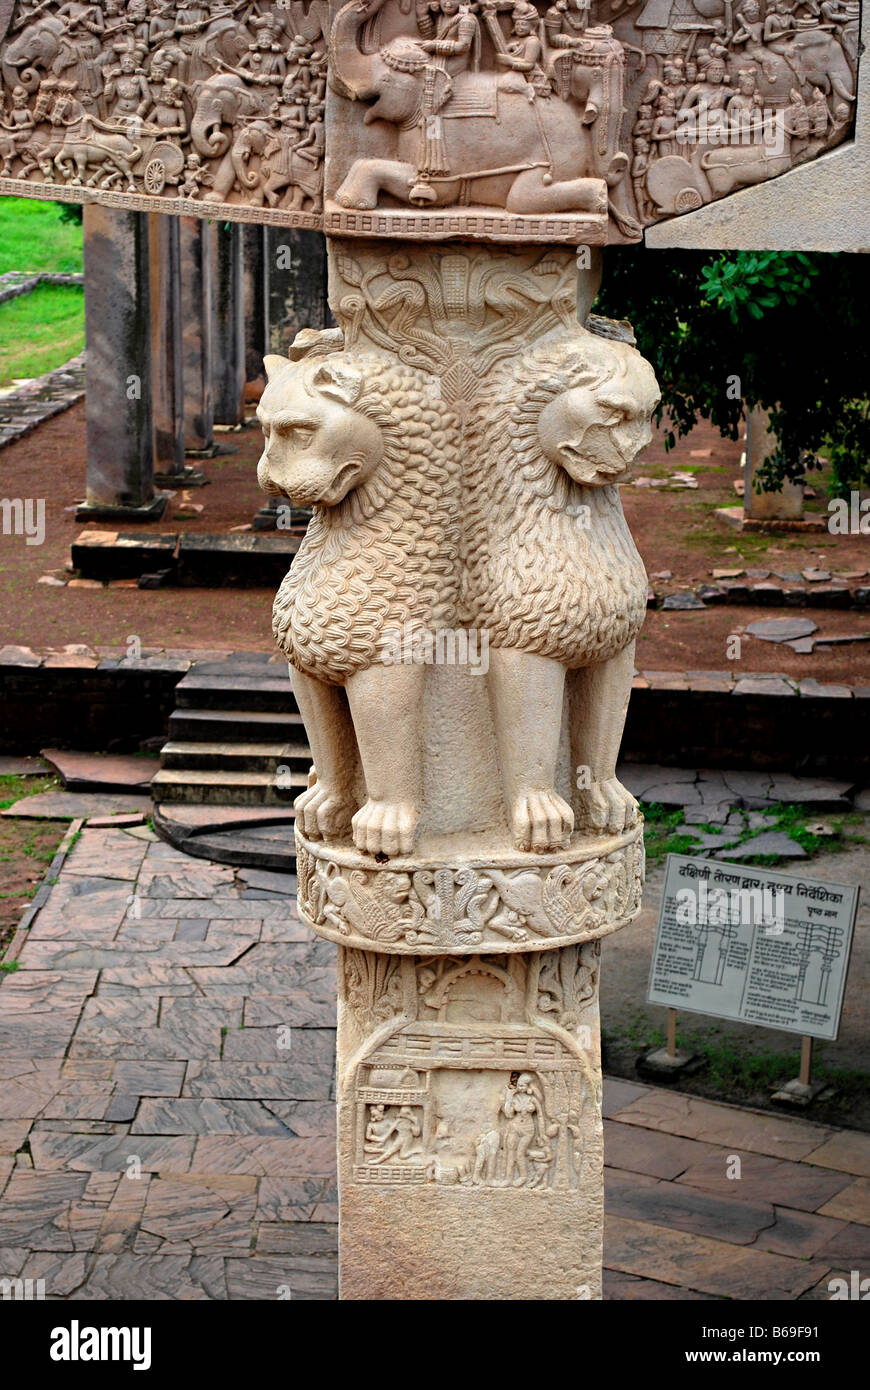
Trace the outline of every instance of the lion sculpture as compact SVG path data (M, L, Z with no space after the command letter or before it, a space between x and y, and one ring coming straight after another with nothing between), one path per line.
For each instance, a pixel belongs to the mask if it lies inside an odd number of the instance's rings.
M443 401L436 377L377 351L343 351L340 331L301 334L290 358L267 357L268 384L258 410L266 441L257 476L265 491L314 508L313 520L274 602L273 632L287 659L314 757L312 784L296 801L298 824L308 838L338 839L351 832L358 850L383 859L412 852L423 800L425 664L384 662L383 639L396 630L475 626L490 638L489 694L508 825L517 848L544 853L564 846L574 827L574 811L556 791L556 764L567 699L573 765L589 770L579 801L584 828L618 834L636 820L636 804L614 775L632 676L634 641L645 611L648 582L622 513L617 484L650 437L650 417L659 397L652 371L634 347L576 328L555 332L494 370L465 422Z

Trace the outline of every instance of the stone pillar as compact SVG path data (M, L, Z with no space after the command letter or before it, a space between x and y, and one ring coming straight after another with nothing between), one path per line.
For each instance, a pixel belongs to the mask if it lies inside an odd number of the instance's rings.
M163 513L166 497L155 494L153 473L150 291L149 280L149 224L147 215L86 204L84 211L85 293L87 363L86 416L87 454L86 503L76 511L79 519L157 520Z
M265 236L265 283L268 294L266 353L284 353L302 328L323 328L333 321L327 299L327 260L325 239L315 233L301 229L268 227L263 229ZM288 508L285 500L281 512L279 499L271 496L253 517L254 530L275 530L281 518L288 525L305 525L310 514L307 508Z
M244 306L242 268L242 228L235 224L213 224L211 239L213 259L214 344L213 353L214 385L214 422L223 425L239 425L244 418L245 357Z
M186 454L208 458L214 455L213 355L212 260L209 243L211 234L209 224L196 217L180 217L179 221L184 409L184 437Z
M617 484L649 439L657 385L624 324L571 317L591 300L599 270L597 257L580 282L573 248L331 242L330 301L340 329L300 333L286 358L270 357L261 414L300 422L292 433L270 430L259 481L270 491L314 506L314 520L275 601L275 624L315 759L307 790L295 801L300 918L339 946L337 1087L341 1297L364 1300L600 1299L603 1189L598 979L601 941L639 912L644 859L638 805L614 774L634 668L634 640L645 615L647 580L623 516Z
M321 235L305 229L267 227L266 231L269 297L269 352L284 353L300 329L325 327L331 320L327 299L327 261L325 240Z
M746 445L744 479L744 515L754 520L801 520L803 513L803 485L785 479L779 491L756 492L754 486L756 474L765 460L777 447L777 437L769 429L769 411L757 406L746 413Z
M244 225L242 229L243 249L243 284L245 351L245 374L247 382L265 381L263 359L269 350L269 266L266 228L258 225Z
M166 486L189 485L189 476L195 470L186 469L184 459L183 392L180 286L180 260L178 219L157 214L148 214L151 253L150 282L151 314L151 355L153 411L153 442L155 481Z

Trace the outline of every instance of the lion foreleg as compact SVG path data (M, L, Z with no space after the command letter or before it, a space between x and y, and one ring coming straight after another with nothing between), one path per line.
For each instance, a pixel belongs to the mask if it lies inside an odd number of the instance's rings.
M524 651L508 648L491 650L488 683L509 824L515 844L522 850L545 851L561 848L573 829L573 811L555 789L556 768L562 721L565 675L563 666L557 661Z
M356 759L352 754L355 745L354 730L343 691L291 667L291 680L299 711L302 717L313 755L316 781L295 800L297 823L304 834L313 838L341 837L349 833L353 814L356 808L352 787Z
M354 840L359 849L370 854L392 856L411 853L422 801L423 713L425 666L413 663L390 665L375 665L350 677L346 688L364 773L368 800L353 818Z
M635 646L633 642L612 659L572 673L570 679L572 755L572 765L576 770L582 822L586 827L604 833L619 833L636 822L638 811L637 802L616 777L616 763L621 743L634 672Z

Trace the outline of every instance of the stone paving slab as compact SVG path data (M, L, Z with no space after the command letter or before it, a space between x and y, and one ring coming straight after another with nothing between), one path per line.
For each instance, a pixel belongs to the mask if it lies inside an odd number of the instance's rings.
M18 970L0 982L0 1276L45 1278L49 1298L74 1300L334 1299L337 1295L334 1079L335 949L307 935L294 908L295 883L193 859L124 827L85 827L22 936ZM829 1280L854 1268L870 1270L870 1136L704 1101L640 1083L606 1080L606 1297L623 1300L816 1299L830 1297ZM722 789L713 779L694 793L715 807Z

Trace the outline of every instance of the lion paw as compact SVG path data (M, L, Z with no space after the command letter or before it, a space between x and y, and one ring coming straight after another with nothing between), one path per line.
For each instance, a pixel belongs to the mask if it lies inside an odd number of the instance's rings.
M418 809L413 803L369 800L354 816L352 824L354 841L359 850L374 855L396 856L411 853L419 814Z
M354 806L343 795L323 783L316 782L295 799L296 822L304 835L312 839L329 838L340 838L350 831Z
M606 834L620 834L636 823L639 811L637 799L614 777L602 782L594 783L580 793L582 806L582 822L585 827Z
M545 852L562 848L573 830L574 818L571 808L555 791L528 791L515 796L510 809L511 828L514 842L519 849Z

